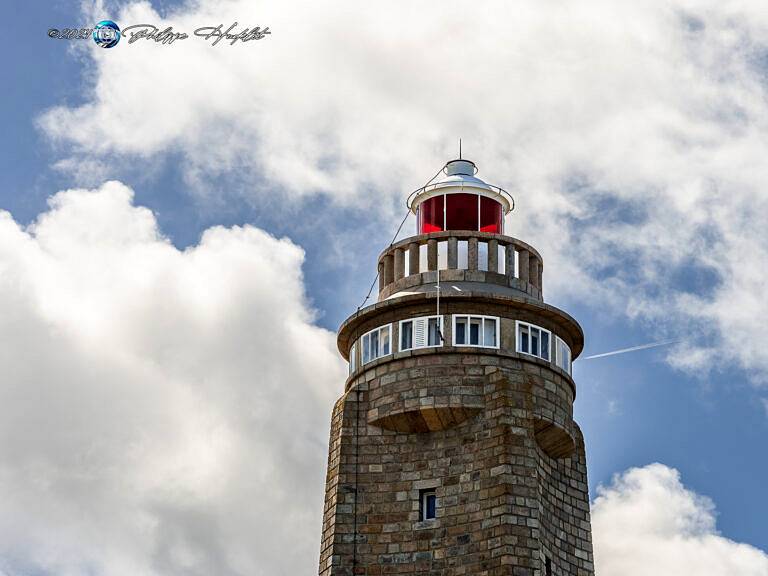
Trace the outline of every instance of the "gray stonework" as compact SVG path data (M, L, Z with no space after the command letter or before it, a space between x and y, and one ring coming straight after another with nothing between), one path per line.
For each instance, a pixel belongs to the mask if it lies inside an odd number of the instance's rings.
M478 276L473 290L441 297L445 341L443 346L398 352L398 320L436 314L435 293L395 293L349 318L339 330L339 347L344 357L365 332L386 324L392 324L392 353L361 366L359 354L344 395L337 401L332 415L319 574L325 576L408 574L456 576L461 575L544 575L544 556L551 559L553 575L594 575L585 454L582 435L572 416L576 387L570 375L550 362L515 351L515 320L539 325L565 341L576 358L583 347L583 335L577 323L564 312L547 305L536 296L488 291ZM475 314L500 317L499 348L452 346L451 317L455 314ZM404 253L385 253L381 260L388 269L381 290L410 276L397 278ZM434 488L437 498L435 520L420 520L420 490ZM417 246L422 236L401 241L402 246ZM431 274L419 269L412 265L413 276ZM510 238L494 235L509 245ZM426 266L433 271L434 258Z

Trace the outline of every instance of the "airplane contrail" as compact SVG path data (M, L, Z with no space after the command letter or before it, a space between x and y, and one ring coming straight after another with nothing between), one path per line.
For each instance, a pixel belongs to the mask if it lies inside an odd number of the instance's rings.
M679 339L670 339L666 340L640 345L618 350L588 356L583 359L592 359L604 357L621 354L633 351L666 345L679 342Z

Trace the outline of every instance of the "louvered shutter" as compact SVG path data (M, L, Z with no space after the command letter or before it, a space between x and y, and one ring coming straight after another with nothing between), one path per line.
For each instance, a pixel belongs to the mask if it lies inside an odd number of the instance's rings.
M427 338L427 318L418 318L413 320L413 348L424 348L427 344L426 340Z

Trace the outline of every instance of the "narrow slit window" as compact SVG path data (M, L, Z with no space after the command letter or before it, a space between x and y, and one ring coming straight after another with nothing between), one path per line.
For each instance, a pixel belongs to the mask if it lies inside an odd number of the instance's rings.
M436 516L436 492L433 488L429 490L420 490L420 502L421 520L423 521L434 520Z

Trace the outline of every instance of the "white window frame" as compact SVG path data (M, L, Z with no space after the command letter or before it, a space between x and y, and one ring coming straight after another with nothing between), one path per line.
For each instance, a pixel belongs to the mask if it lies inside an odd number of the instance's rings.
M516 346L515 348L518 353L530 355L534 357L539 358L548 362L552 362L552 352L553 340L551 331L545 329L537 325L516 320L515 333ZM548 336L548 344L547 357L529 351L527 352L522 350L522 340L520 336L520 327L522 326L526 327L529 331L530 336L530 330L537 330L541 333L546 333ZM541 347L541 338L539 338L539 343L538 348L540 353ZM529 338L529 350L531 346L530 337Z
M572 374L572 353L569 346L562 339L555 335L556 350L555 348L555 364L569 374ZM563 361L563 349L567 352L565 361Z
M356 369L356 347L357 349L356 343L353 343L350 350L349 357L349 374L351 375Z
M422 491L421 492L421 521L432 521L436 519L437 514L437 504L436 489L427 489ZM435 515L427 518L428 508L428 501L429 497L434 497L435 501L434 511Z
M453 346L472 347L476 348L481 347L496 349L500 349L500 342L501 338L500 331L500 321L499 317L468 314L454 314L452 317L452 340ZM468 327L473 319L480 319L482 322L480 333L479 344L473 344L467 343L457 344L456 339L457 332L456 330L457 318L468 318ZM495 324L495 344L492 346L484 345L485 327L485 321L493 321ZM469 332L466 333L467 339L469 339Z
M442 347L444 341L443 320L443 316L432 315L406 319L399 321L399 339L398 346L399 352L426 348ZM428 345L429 333L429 320L438 319L438 326L440 342L438 344ZM421 345L416 345L415 330L416 322L424 322L424 343ZM411 340L412 346L409 348L403 348L403 342L404 324L411 322Z
M364 365L378 359L392 354L392 324L387 324L365 333L361 338L361 365ZM378 333L378 347L377 354L366 359L366 339L369 339L373 333ZM385 331L387 332L389 345L389 351L384 354L384 340L380 335Z

